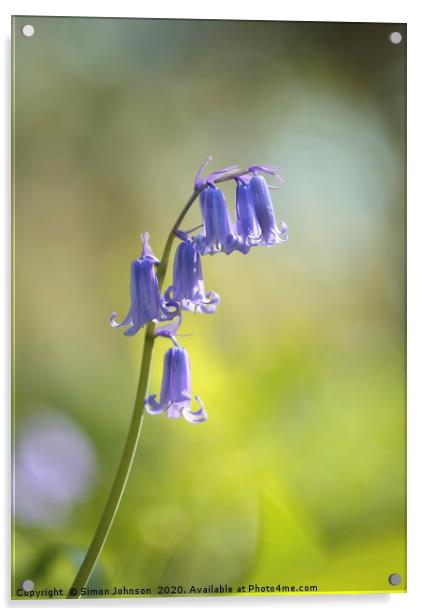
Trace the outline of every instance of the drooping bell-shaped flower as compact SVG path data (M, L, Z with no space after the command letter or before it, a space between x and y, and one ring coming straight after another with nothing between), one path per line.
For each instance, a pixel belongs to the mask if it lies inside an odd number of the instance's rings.
M119 327L130 326L125 332L125 335L130 336L138 332L141 327L151 320L160 321L172 318L178 311L178 305L174 302L168 301L160 296L159 288L155 268L159 261L154 255L149 244L149 236L146 232L143 237L143 247L141 255L139 259L135 259L131 264L130 277L130 292L131 304L128 312L125 318L120 323L116 321L117 312L112 313L110 320L111 327Z
M246 181L242 178L237 179L236 198L236 226L237 232L242 243L247 247L258 244L261 239L261 229L257 220L254 206L252 202L251 191L249 185L250 177Z
M192 423L202 423L208 418L202 402L198 396L194 396L200 405L199 409L195 411L190 410L192 398L191 391L191 386L190 365L188 353L183 347L175 346L166 351L164 358L162 381L159 403L156 399L155 395L148 396L145 401L145 408L151 414L158 414L166 410L168 418L179 418L182 416L188 421Z
M282 242L287 240L287 226L283 221L280 229L276 221L270 193L267 183L263 176L258 175L254 175L247 184L251 202L253 206L257 222L260 228L260 240L257 244L266 245L272 245L276 243Z
M236 236L223 192L212 184L203 189L200 195L200 202L202 217L204 225L204 234L196 238L196 244L201 254L211 254L222 251L229 255L234 249L234 243Z
M194 242L186 237L178 246L175 256L173 270L173 283L168 289L165 294L165 298L168 300L181 303L182 308L193 312L210 313L215 312L220 299L218 294L212 291L205 292L200 253L195 247Z

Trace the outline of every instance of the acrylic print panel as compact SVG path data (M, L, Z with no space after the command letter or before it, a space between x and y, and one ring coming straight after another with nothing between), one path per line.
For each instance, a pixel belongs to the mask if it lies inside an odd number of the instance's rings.
M402 24L315 23L18 17L13 19L14 406L13 411L13 597L18 599L271 594L405 592L405 329L404 142L406 25ZM194 180L200 165L212 154L212 158Z

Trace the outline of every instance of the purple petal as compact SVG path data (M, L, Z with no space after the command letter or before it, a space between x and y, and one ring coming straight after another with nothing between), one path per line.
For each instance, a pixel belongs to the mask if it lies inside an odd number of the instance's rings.
M131 310L130 308L126 316L121 323L116 322L117 313L113 312L110 318L110 325L115 328L125 326L131 323Z
M159 403L156 400L156 395L151 395L145 399L145 406L147 411L152 414L157 414L165 410L170 403L170 393L171 377L173 357L172 353L174 349L169 349L165 354L164 358L161 390Z
M176 403L170 405L167 411L167 417L173 419L180 419L183 406L183 405Z
M170 385L170 401L173 403L180 403L191 399L191 382L189 357L187 351L182 347L174 347L166 353L172 353L172 367Z
M197 306L197 304L192 301L187 299L183 299L181 302L181 308L184 310L195 313Z
M229 174L235 173L238 170L242 171L240 165L232 165L230 166L224 167L220 169L213 172L206 178L205 183L209 184L213 184L213 183Z
M173 270L173 298L178 301L185 299L192 300L197 288L196 261L200 258L191 241L185 241L180 243L175 254Z
M249 189L251 201L253 205L256 217L261 230L262 239L260 243L271 244L281 241L280 237L280 231L277 226L270 193L265 179L261 176L254 176L249 184Z
M282 169L278 167L272 166L259 165L256 165L249 167L249 172L255 173L257 172L261 172L273 175L278 178L281 182L281 183L285 183L282 177L277 172L282 171Z
M229 242L234 234L233 225L228 210L225 197L222 191L213 186L208 186L201 194L200 201L203 220L205 227L205 232L203 241L199 243L198 237L195 240L195 246L201 254L208 254L218 252L222 249L228 254L231 252L231 247Z
M169 301L161 300L161 315L157 320L160 322L167 321L175 318L180 312L179 304L176 301L170 300Z
M207 420L207 414L204 407L203 403L199 397L195 395L195 398L198 402L200 404L200 408L196 411L191 411L185 407L182 411L182 415L188 422L193 423L202 423Z
M142 325L143 324L137 324L139 325L134 325L132 326L124 332L124 335L127 336L132 336L134 335L141 329Z
M174 337L181 324L182 318L181 314L178 314L177 318L170 322L168 322L163 325L157 327L155 331L156 336L170 337Z
M197 311L204 314L211 313L215 312L220 301L220 296L216 293L210 290L205 296L203 301L197 305Z
M280 231L282 237L282 241L287 241L288 239L288 228L285 222L281 220L281 224Z
M245 243L251 244L259 237L261 231L256 216L254 206L251 199L251 192L248 184L242 183L238 183L236 191L236 203L237 225L237 232Z
M159 414L165 410L167 405L163 405L163 404L157 402L156 399L155 395L151 395L146 398L145 403L145 407L146 411L150 414L155 415Z
M195 190L200 190L208 184L211 184L219 179L224 178L228 174L236 171L241 169L239 165L233 165L221 168L213 172L206 177L201 179L201 176L209 162L212 160L212 156L209 156L204 162L199 169L195 177L194 186Z

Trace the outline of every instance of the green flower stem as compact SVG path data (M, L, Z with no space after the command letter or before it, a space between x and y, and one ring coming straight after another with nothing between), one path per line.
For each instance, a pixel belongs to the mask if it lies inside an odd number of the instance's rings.
M118 469L101 518L85 557L68 593L67 598L81 598L81 588L86 586L108 536L122 498L138 445L144 414L144 401L146 396L155 336L155 325L152 321L147 324L145 333L139 380L133 413L128 434ZM160 292L163 285L175 234L191 206L197 198L203 188L193 192L177 219L168 236L160 262L157 269L157 276ZM240 170L219 178L216 182L222 182L244 174L248 172Z
M154 323L150 321L146 328L139 380L137 392L132 419L123 452L115 478L101 518L89 548L68 594L68 598L80 598L82 588L86 586L108 536L122 497L132 465L140 435L144 412L144 399L146 394L154 341Z

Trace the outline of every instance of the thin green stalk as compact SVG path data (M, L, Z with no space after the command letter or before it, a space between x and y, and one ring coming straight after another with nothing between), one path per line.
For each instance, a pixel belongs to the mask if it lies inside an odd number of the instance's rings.
M155 336L155 325L151 320L146 327L139 379L133 413L127 438L115 478L101 518L85 557L68 593L67 598L81 598L81 589L85 587L90 577L108 536L122 498L137 448L141 430L144 413L144 401L146 396ZM181 224L191 206L198 196L203 188L194 191L178 217L168 236L157 271L157 276L160 292L164 282L175 233ZM247 171L239 171L220 178L216 182L222 182L247 173Z
M90 577L108 536L122 497L132 465L140 435L144 412L144 399L146 394L154 341L154 322L149 322L146 329L139 381L133 414L127 438L119 465L106 505L94 536L81 566L73 582L67 598L79 598L81 594L81 588L85 587Z
M144 413L144 401L146 396L155 336L154 331L155 326L154 322L149 322L146 328L139 380L133 413L127 438L118 468L106 505L94 536L81 566L73 582L67 598L79 598L81 594L81 588L85 587L90 577L108 536L124 492L139 440ZM174 238L174 232L180 225L192 204L200 192L194 191L176 221L167 239L157 272L158 284L161 291L165 277Z

